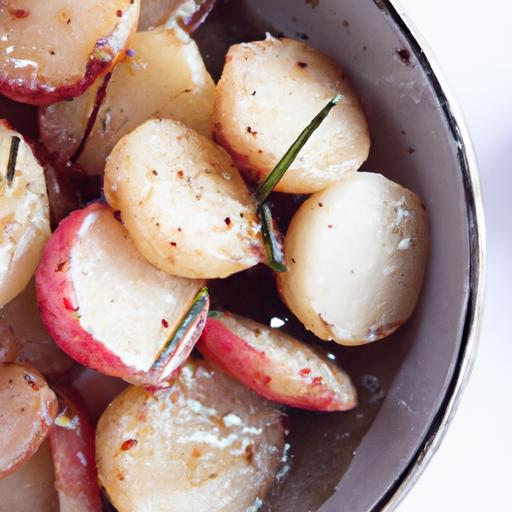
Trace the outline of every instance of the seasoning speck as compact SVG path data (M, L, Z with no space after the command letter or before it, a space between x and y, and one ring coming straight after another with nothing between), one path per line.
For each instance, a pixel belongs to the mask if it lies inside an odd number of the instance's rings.
M131 449L137 445L138 443L139 442L135 439L128 439L122 443L121 448L122 451L127 451Z
M166 319L162 319L161 322L161 323L164 328L168 328L169 326L168 321Z

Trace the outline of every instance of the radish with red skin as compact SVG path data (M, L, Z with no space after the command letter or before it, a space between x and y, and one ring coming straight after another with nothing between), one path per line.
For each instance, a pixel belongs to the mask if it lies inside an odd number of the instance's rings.
M357 393L348 376L324 355L284 333L280 331L246 318L224 312L217 318L209 318L197 346L203 355L218 365L225 371L265 398L294 407L323 411L344 411L354 408L357 404Z
M80 396L73 388L59 387L55 389L59 400L60 411L49 434L50 443L55 473L55 487L59 493L60 512L101 512L102 508L95 464L95 450L94 429L90 421L84 404Z
M108 375L120 377L129 382L161 387L185 361L201 332L206 318L209 302L207 293L202 291L203 281L186 279L170 276L156 269L140 256L121 223L115 217L115 212L104 204L96 203L74 212L61 223L47 244L36 274L36 292L43 322L58 345L70 356L85 366L95 369ZM163 318L169 323L166 329L162 324Z
M0 92L13 100L37 105L48 104L80 95L101 75L113 68L118 61L122 59L136 29L140 7L140 0L84 0L77 2L70 0L48 0L44 2L37 0L10 0L8 7L4 1L0 5L0 29L4 36L0 42ZM21 6L26 15L21 17L12 14Z

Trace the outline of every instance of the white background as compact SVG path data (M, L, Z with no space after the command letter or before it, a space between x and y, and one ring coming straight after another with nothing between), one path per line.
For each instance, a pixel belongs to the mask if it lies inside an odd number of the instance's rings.
M493 512L512 511L512 226L512 1L505 0L401 0L402 9L419 29L434 52L444 74L464 111L478 156L485 203L487 231L487 296L479 352L473 374L456 417L442 445L416 486L399 506L399 512L467 512L480 511Z

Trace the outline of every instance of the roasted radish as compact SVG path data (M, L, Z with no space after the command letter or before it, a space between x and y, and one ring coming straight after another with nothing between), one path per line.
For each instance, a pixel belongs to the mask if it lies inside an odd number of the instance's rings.
M284 333L254 321L225 312L208 320L197 347L207 357L235 378L265 398L291 406L322 411L341 411L348 410L356 406L357 396L349 377L325 356Z
M294 193L309 193L321 190L340 179L345 173L357 170L367 158L370 144L367 124L360 105L340 67L331 59L304 43L286 39L279 40L268 36L266 40L232 46L227 54L225 67L217 87L214 117L214 131L217 142L227 149L244 176L258 183L263 181L303 128L330 98L339 93L344 97L323 125L314 135L277 186L276 191Z
M154 267L140 256L119 219L119 213L101 204L97 203L73 213L61 223L47 244L36 275L36 288L42 320L56 342L63 350L80 363L109 375L121 377L127 381L161 386L187 358L202 330L208 308L208 294L201 291L202 281L179 278L167 275Z
M54 485L54 472L49 443L45 441L27 463L6 478L0 480L0 512L65 512L59 509L58 498Z
M98 76L112 68L118 60L124 57L124 52L137 26L140 4L140 0L83 0L79 2L68 0L13 0L0 3L0 28L3 35L0 39L0 93L17 101L35 104L48 104L80 95Z
M148 119L155 118L172 118L183 122L205 135L210 136L215 92L215 85L206 69L196 43L178 27L176 30L163 30L137 33L129 54L125 61L116 67L106 88L104 98L91 131L80 154L76 154L82 141L90 117L95 109L98 84L90 88L82 97L41 108L39 118L42 141L49 151L59 155L59 160L64 161L76 155L78 164L89 174L103 174L106 158L120 138Z
M142 388L131 387L117 398L108 408L99 421L96 437L98 471L100 483L119 512L155 512L210 511L236 512L248 510L256 502L261 503L271 485L283 454L284 430L280 414L271 404L209 365L201 364L197 366L185 366L173 388L153 393Z
M102 509L95 465L95 450L94 429L91 424L81 398L72 388L60 388L56 390L59 402L59 412L50 431L49 436L55 471L55 486L59 494L60 511L79 512L101 512Z
M293 218L285 239L285 253L288 272L277 275L279 290L284 301L304 325L322 339L335 341L345 345L358 345L375 341L392 333L409 318L415 307L421 287L426 263L428 246L428 230L425 210L420 200L415 194L378 174L366 173L352 173L323 192L312 195L300 208Z
M191 278L211 278L224 277L255 265L265 258L255 206L241 177L226 152L210 140L179 122L168 120L153 120L145 123L126 136L117 144L108 160L105 173L105 195L112 208L120 211L126 227L138 249L155 266L171 274Z
M11 129L5 121L0 121L0 267L0 308L19 294L25 287L35 271L44 246L50 234L49 210L44 171L34 156L30 147L19 133Z
M28 460L37 450L45 438L57 412L57 402L55 396L40 373L28 366L11 363L0 363L0 479L12 473Z
M48 379L60 378L74 366L74 361L67 356L55 343L41 321L36 298L34 280L31 280L23 292L7 305L0 310L0 329L7 337L11 336L16 342L21 360L26 361L36 368Z
M141 7L138 30L147 30L162 26L171 27L179 26L191 34L203 22L210 12L215 4L215 0L142 0Z

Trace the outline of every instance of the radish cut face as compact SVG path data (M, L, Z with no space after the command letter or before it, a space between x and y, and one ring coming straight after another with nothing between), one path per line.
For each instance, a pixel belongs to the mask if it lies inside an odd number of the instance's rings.
M83 364L108 374L132 381L156 385L168 377L186 359L202 329L208 306L207 296L198 302L195 298L203 283L167 275L151 265L139 254L113 211L105 205L93 204L87 208L74 213L61 224L47 246L37 275L37 290L43 321L62 349ZM183 321L192 305L196 307L196 313L183 330ZM174 336L178 331L179 339Z
M171 274L189 278L222 278L251 267L263 261L265 254L255 204L245 183L226 152L207 138L181 123L170 119L147 121L122 138L114 148L106 163L104 191L107 201L116 210L120 210L127 229L140 252L157 267Z
M119 139L150 118L171 118L182 122L206 136L210 136L215 94L215 84L207 71L196 43L177 26L175 30L161 30L137 33L130 48L132 56L117 65L106 88L106 95L101 104L97 118L77 162L87 174L103 174L106 159ZM65 101L40 108L39 121L42 142L49 151L58 155L60 160L65 161L77 151L96 103L98 91L104 79L99 79L86 93L72 101Z
M0 41L0 91L13 100L36 104L47 104L66 98L80 95L100 74L109 70L124 54L124 50L136 28L140 6L139 0L83 0L79 2L72 0L11 0L0 5L0 30L4 36Z
M236 512L249 510L254 503L263 500L272 483L283 455L284 431L281 413L271 404L207 363L186 365L172 388L151 393L143 388L131 387L112 402L99 421L96 436L98 477L118 512L180 512L185 511Z
M325 411L342 411L351 409L357 405L357 393L348 375L327 358L324 354L280 331L246 318L224 312L217 318L209 318L198 344L199 351L235 378L265 398L294 407Z
M0 479L10 474L31 458L44 440L57 412L57 401L55 395L39 372L25 365L0 363Z
M80 325L98 340L103 340L109 350L120 355L124 363L143 371L148 371L168 338L169 330L162 324L162 320L180 319L185 312L185 308L197 291L197 284L192 281L165 276L139 256L134 246L128 242L127 234L112 214L96 212L90 215L83 224L71 253L70 274L80 312ZM119 308L120 319L124 317L126 321L114 322L112 314L114 308ZM155 318L154 322L148 321L148 314Z
M45 178L43 169L34 156L29 145L18 132L10 128L6 121L0 119L0 292L0 307L2 307L19 294L25 287L34 273L45 244L50 234L49 209Z
M0 480L0 512L54 512L63 511L59 508L57 492L54 486L54 470L48 441L45 441L27 463L7 478Z

